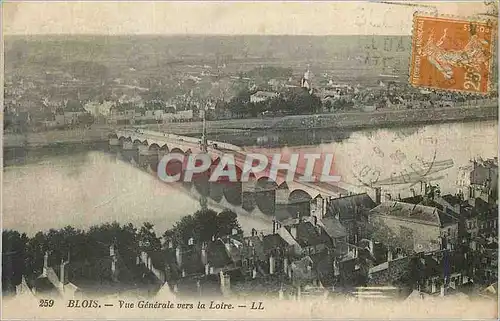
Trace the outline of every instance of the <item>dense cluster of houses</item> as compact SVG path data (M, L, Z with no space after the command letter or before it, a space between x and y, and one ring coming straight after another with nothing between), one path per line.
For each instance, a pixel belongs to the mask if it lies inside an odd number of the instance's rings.
M99 262L88 262L83 266L70 262L61 262L52 267L48 265L48 253L45 258L43 272L35 281L32 292L49 291L61 294L81 294L106 291L111 293L131 291L143 295L153 295L159 291L177 295L246 295L254 290L282 298L322 293L363 296L363 290L372 287L379 289L391 289L391 293L372 291L368 294L371 298L407 297L413 289L422 295L483 294L480 290L497 284L498 274L498 202L491 192L497 188L497 182L486 168L492 171L498 171L498 162L494 159L475 165L470 174L472 191L477 184L482 189L469 195L455 194L441 195L435 186L422 184L422 192L411 197L395 199L377 189L375 200L365 193L325 199L320 195L309 201L309 213L300 212L297 217L272 220L272 233L266 234L253 229L247 234L235 229L228 235L214 237L208 242L196 243L194 235L183 244L176 244L174 239L165 239L162 257L165 268L159 269L153 265L148 253L141 252L132 268L124 263L113 243ZM94 269L102 275L101 282L88 282L77 269ZM29 288L24 281L17 289L22 292Z
M43 128L54 128L74 124L83 113L91 114L95 117L104 117L111 124L130 124L187 121L201 118L199 110L207 106L207 99L213 101L208 108L215 117L228 118L228 110L218 107L229 101L243 89L252 92L250 103L263 103L275 99L288 90L301 87L320 98L322 106L322 112L326 113L341 110L373 111L379 109L398 109L444 107L451 107L469 102L475 106L479 103L458 95L451 97L424 90L418 90L391 78L381 75L379 84L370 86L357 84L338 83L324 75L315 79L309 69L302 75L287 76L262 79L256 74L255 78L231 75L224 75L219 72L212 73L210 66L197 66L188 66L187 71L163 81L150 79L141 85L132 75L138 71L132 71L128 83L124 79L118 78L108 82L105 89L99 89L86 80L74 78L66 72L47 72L46 77L32 81L22 79L14 80L9 78L6 84L6 110L10 111L11 122L18 127L23 126ZM105 111L98 112L81 107L78 111L67 107L69 101L76 101L82 106L97 104L109 105ZM46 92L42 90L44 81L51 81L50 89ZM158 103L156 108L150 108L146 105ZM64 112L55 112L58 107ZM49 76L57 75L54 79Z

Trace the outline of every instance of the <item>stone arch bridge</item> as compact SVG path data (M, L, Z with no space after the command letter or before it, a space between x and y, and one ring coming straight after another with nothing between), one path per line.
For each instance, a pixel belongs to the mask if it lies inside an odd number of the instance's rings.
M296 179L292 181L286 181L284 175L278 174L276 180L271 179L263 172L254 174L252 173L248 182L208 182L208 179L199 178L190 183L181 183L185 188L192 189L218 203L241 207L248 212L257 211L280 220L292 217L310 215L312 200L334 198L358 192L355 188L344 183L306 182L301 182ZM158 163L165 153L180 153L185 155L201 152L201 141L196 138L139 129L117 130L109 135L109 141L111 148L121 153L125 160L132 162L156 176ZM231 144L209 140L207 152L215 163L223 155L229 153L234 155L236 170L241 173L247 153L243 148ZM297 174L301 174L302 169L298 168Z

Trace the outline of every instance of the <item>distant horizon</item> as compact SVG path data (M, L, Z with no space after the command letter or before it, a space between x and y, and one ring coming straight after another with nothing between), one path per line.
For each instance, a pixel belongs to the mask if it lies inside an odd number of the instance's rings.
M469 16L486 12L486 5L481 2L400 2L395 1L388 3L369 1L344 1L340 2L326 1L302 2L294 1L246 2L242 1L226 2L199 1L183 2L156 2L152 1L136 2L6 2L3 6L3 31L5 36L20 35L30 36L36 35L179 35L248 36L252 35L273 36L332 36L343 35L347 36L364 35L400 36L411 35L414 11L437 12L450 15Z
M32 37L104 37L174 37L312 37L316 38L323 37L391 37L411 37L412 35L400 34L402 35L386 34L379 34L375 35L367 34L330 34L318 35L296 34L201 34L197 33L189 34L90 34L67 34L61 33L59 34L51 33L45 34L4 34L3 37L19 37L23 38Z

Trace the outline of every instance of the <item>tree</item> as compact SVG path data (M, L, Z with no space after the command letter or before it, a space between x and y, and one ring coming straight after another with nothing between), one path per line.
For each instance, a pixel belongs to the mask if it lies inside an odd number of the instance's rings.
M42 272L44 252L48 251L48 243L46 239L46 235L42 232L37 232L34 237L30 238L27 243L26 264L26 269L28 276L36 276Z
M218 235L217 216L217 212L209 209L201 210L197 211L194 215L195 225L194 229L196 237L196 241L201 242L206 242L211 240L213 236Z
M234 228L241 232L241 228L238 222L236 213L229 210L225 210L218 214L212 210L209 209L205 210L199 210L192 215L188 215L184 217L179 221L175 223L173 227L162 234L165 241L164 248L168 247L168 242L172 242L175 247L179 246L183 248L187 247L189 238L193 238L196 243L207 242L211 240L213 236L223 236L232 234L232 229Z
M249 114L249 110L250 98L252 92L245 88L246 89L241 90L237 95L230 100L228 104L228 108L233 114L242 117L240 116L245 116Z
M162 250L161 249L161 240L156 235L153 224L149 222L144 222L142 226L139 231L138 236L139 245L140 249L148 253Z
M169 234L173 235L173 240L174 246L187 247L187 242L189 238L194 237L194 232L195 220L192 215L188 215L183 217L180 221L176 222L173 227L170 231Z
M26 247L28 240L27 236L23 232L22 236L19 232L11 230L4 230L2 233L2 292L9 291L7 292L15 291L15 287L20 284L25 270L25 259Z
M243 231L242 230L240 225L238 222L236 213L228 209L225 209L217 215L216 222L217 227L218 231L218 234L222 236L231 234L233 229L235 229L239 232Z
M294 114L308 114L315 113L321 109L321 101L319 97L315 95L310 93L307 89L303 88L293 88L287 92L284 97L286 102L288 111Z

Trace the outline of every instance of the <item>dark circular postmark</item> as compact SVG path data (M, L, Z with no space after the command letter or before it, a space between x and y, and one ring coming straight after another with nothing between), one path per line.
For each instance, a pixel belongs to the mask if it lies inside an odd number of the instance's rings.
M398 148L382 147L382 144L370 140L369 153L365 152L362 159L353 162L352 170L352 174L355 180L360 184L371 188L386 185L410 184L410 187L421 182L426 182L429 178L430 174L438 170L435 166L437 152L436 148L437 144L437 139L433 137L423 140L421 146L406 146L406 148ZM421 152L415 151L420 148Z

